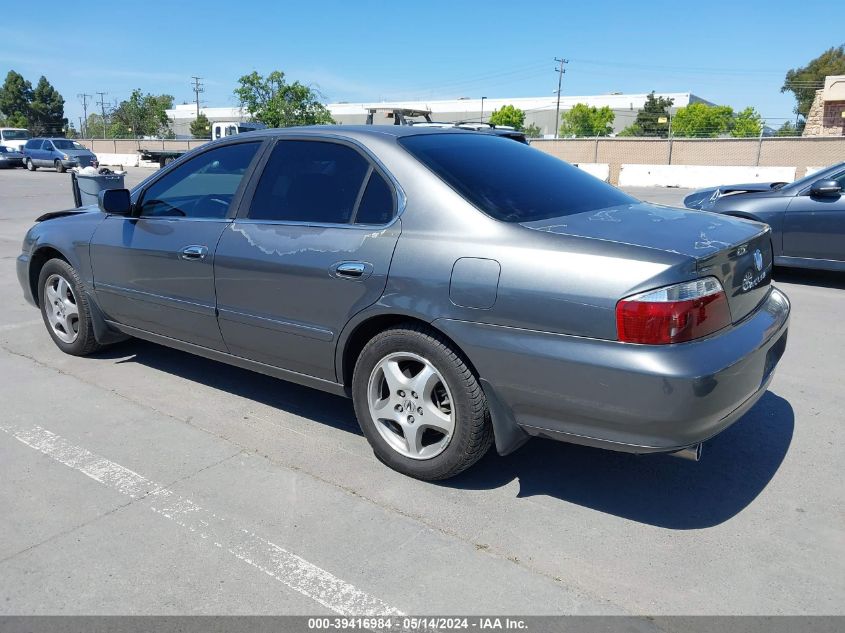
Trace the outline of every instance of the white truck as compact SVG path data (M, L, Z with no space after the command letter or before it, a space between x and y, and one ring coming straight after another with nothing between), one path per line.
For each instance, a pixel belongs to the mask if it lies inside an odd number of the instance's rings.
M262 123L248 122L226 121L216 121L211 124L211 136L213 140L245 132L267 128ZM164 167L172 162L188 150L178 150L148 149L142 148L138 150L143 160L158 162L160 167Z
M31 137L31 135L28 130L21 128L16 128L2 127L0 130L0 146L5 146L17 151L21 151L22 147Z

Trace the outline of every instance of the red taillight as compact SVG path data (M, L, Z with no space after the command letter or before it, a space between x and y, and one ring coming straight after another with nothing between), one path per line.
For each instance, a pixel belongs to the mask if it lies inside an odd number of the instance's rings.
M707 277L702 279L683 283L632 296L618 302L616 307L617 329L618 339L623 342L646 344L667 344L688 341L708 335L725 327L731 323L730 311L726 295L719 281L714 277Z

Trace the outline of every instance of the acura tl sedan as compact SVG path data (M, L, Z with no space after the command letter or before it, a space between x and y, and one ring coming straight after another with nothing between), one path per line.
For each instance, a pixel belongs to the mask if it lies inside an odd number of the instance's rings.
M697 460L701 443L731 425L763 395L786 345L790 305L785 295L770 285L773 253L770 229L764 224L713 214L646 204L537 149L485 133L406 126L321 127L255 131L203 145L153 175L134 189L102 191L99 206L44 214L26 235L16 268L26 299L40 308L47 331L61 351L83 356L130 335L351 398L361 428L379 460L402 473L428 481L453 476L481 458L492 444L504 455L535 436L635 453L666 452Z
M779 182L731 185L699 190L686 197L684 203L686 207L741 217L766 223L771 225L775 264L780 266L806 268L845 272L845 162L825 168L791 183Z

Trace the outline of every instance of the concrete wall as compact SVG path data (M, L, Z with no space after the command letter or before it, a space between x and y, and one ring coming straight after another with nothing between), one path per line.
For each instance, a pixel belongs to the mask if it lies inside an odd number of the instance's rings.
M795 178L803 177L810 166L830 165L845 160L845 137L791 138L774 137L759 139L674 139L670 142L665 139L620 138L541 140L532 141L532 146L573 163L607 163L610 167L610 182L618 184L622 165L685 165L759 167L795 167Z
M656 186L690 188L701 188L733 183L770 182L780 181L789 183L795 179L796 167L707 166L693 165L656 165L622 164L618 182L619 186Z

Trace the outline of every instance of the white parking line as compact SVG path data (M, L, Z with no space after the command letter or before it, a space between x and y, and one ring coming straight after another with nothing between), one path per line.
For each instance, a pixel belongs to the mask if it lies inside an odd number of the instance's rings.
M368 594L297 555L214 513L137 473L105 458L73 444L64 438L38 426L25 428L0 423L0 429L24 444L116 491L147 504L152 511L176 523L201 539L272 577L293 590L312 599L338 614L367 616L382 615L404 615L401 611Z

